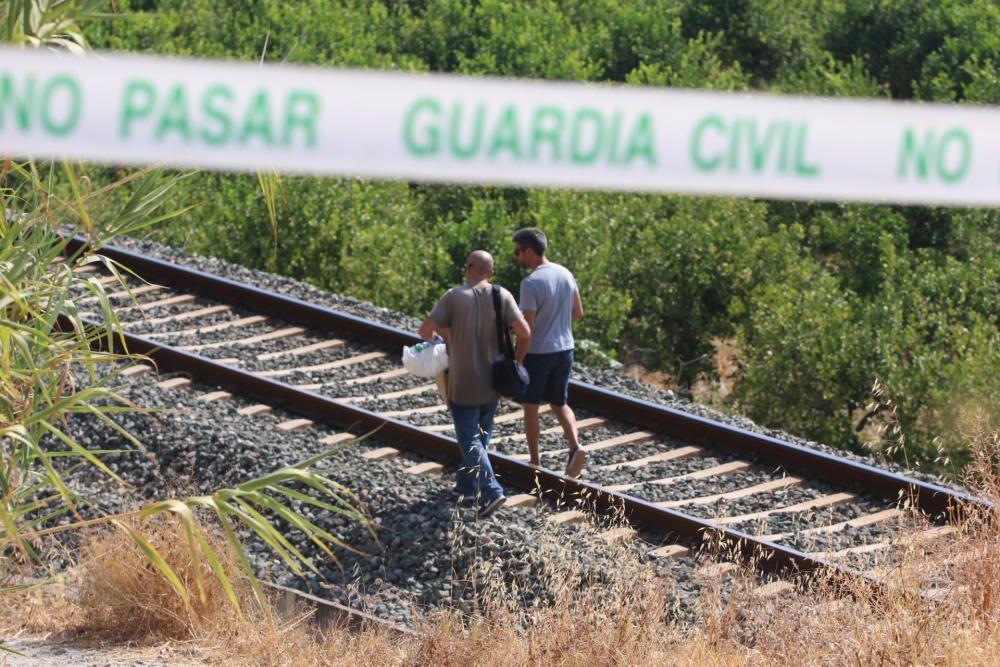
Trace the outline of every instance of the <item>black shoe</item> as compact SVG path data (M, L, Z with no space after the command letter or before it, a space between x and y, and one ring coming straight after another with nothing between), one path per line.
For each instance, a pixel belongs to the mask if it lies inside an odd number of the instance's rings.
M487 518L496 512L506 501L506 497L502 495L483 503L478 513L479 518Z

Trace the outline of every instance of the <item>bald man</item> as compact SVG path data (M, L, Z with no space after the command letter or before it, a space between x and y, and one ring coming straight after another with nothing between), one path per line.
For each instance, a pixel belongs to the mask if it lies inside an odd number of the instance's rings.
M499 397L492 387L492 363L500 357L492 290L499 290L502 316L506 325L513 330L520 341L530 341L530 330L513 297L505 288L492 286L489 281L494 274L493 258L487 251L478 250L469 255L465 268L465 283L446 292L417 332L421 338L430 342L437 333L444 337L448 345L449 367L448 401L463 462L457 471L453 499L459 503L479 503L479 516L485 518L495 512L505 501L503 488L496 479L487 452ZM526 342L517 346L523 351L517 359L520 364L528 347Z

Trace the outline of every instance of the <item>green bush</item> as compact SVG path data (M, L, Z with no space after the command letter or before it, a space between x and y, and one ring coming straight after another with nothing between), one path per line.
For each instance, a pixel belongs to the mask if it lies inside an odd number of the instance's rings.
M944 100L965 100L965 86L971 84L974 76L966 67L995 58L1000 49L1000 6L989 0L891 0L875 3L865 0L847 0L830 14L831 22L823 40L835 57L846 62L853 56L861 57L875 78L887 84L893 97Z
M748 297L748 318L740 325L739 338L743 354L743 375L737 387L737 395L749 408L750 416L764 423L784 423L792 430L838 446L854 445L851 415L865 404L870 355L866 349L866 331L858 323L855 301L842 292L835 279L815 264L805 263L787 274L783 283L762 285Z
M937 446L951 448L964 405L985 405L995 413L1000 382L998 213L975 209L846 205L295 178L283 178L275 230L255 178L202 173L188 178L178 191L178 205L198 205L183 220L156 230L160 240L292 276L422 316L442 291L461 280L465 256L481 247L497 255L498 281L516 292L522 273L510 256L510 234L520 226L537 225L550 233L552 258L575 271L588 315L578 326L577 337L612 360L636 361L670 373L683 387L714 371L712 342L722 338L742 349L742 369L730 406L766 422L844 447L879 441L872 433L892 421L922 460L934 459ZM425 0L419 3L337 0L284 3L262 0L236 5L218 0L124 0L131 19L97 25L93 40L101 46L131 50L324 65L623 82L628 84L818 95L908 98L997 104L1000 100L1000 7L990 0L827 0L625 1L598 0L522 3L463 0ZM868 410L876 378L882 397Z

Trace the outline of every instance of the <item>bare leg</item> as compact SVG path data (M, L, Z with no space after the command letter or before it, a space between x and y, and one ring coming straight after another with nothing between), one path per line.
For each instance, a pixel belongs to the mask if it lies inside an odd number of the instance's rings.
M539 436L540 432L539 419L539 404L523 404L524 418L524 427L529 451L530 463L533 465L540 465L539 444Z
M561 425L571 453L567 461L566 474L574 477L578 475L583 466L585 458L583 451L579 449L578 435L575 414L569 405L558 406L552 405L551 410Z
M578 447L578 432L576 422L575 414L569 405L557 406L552 404L551 409L553 413L562 427L566 439L571 451Z

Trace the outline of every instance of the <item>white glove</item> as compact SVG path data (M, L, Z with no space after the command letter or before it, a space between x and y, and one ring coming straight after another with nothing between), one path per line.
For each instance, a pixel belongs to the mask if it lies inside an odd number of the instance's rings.
M525 367L519 362L515 362L516 371L519 377L525 384L529 384L530 381L529 374Z

